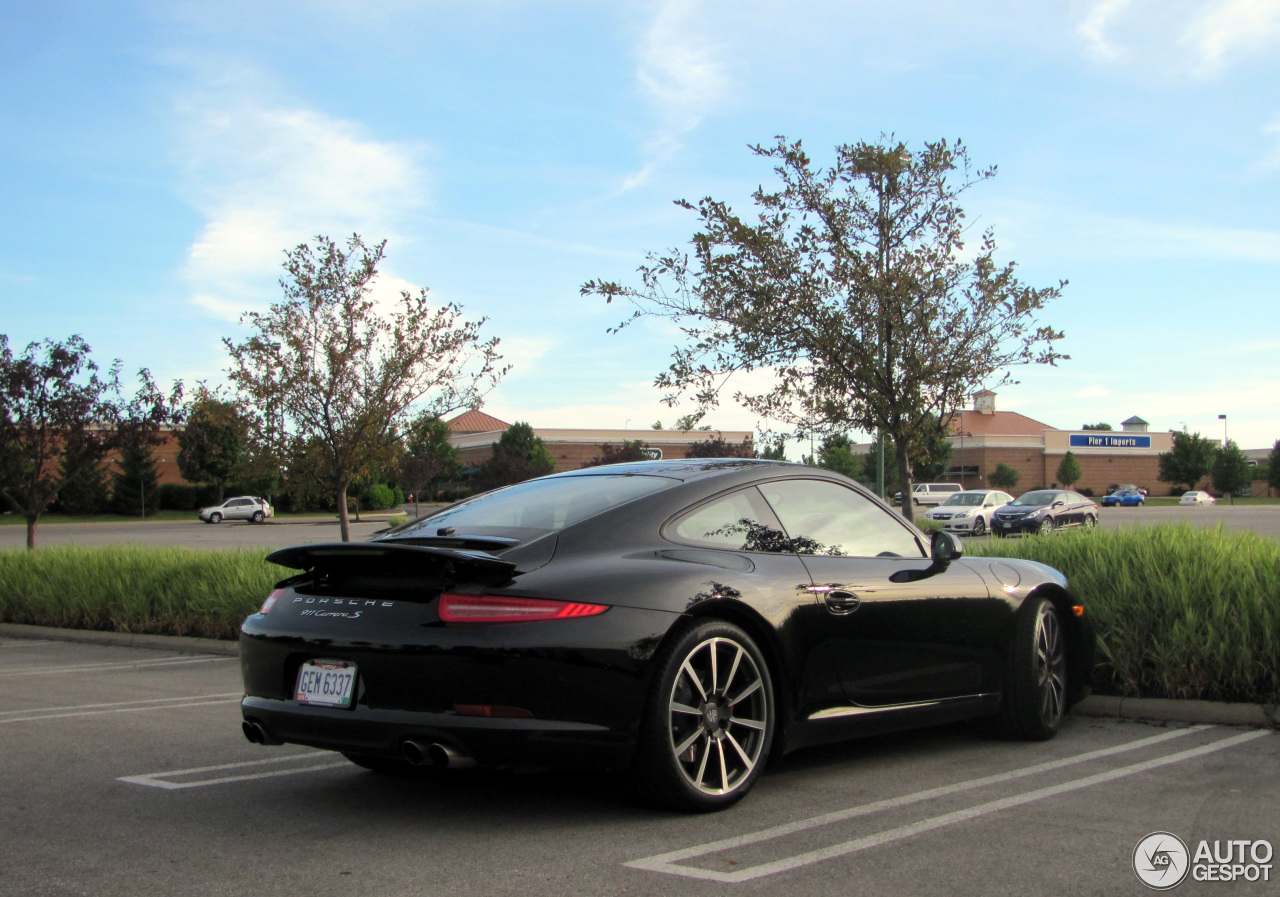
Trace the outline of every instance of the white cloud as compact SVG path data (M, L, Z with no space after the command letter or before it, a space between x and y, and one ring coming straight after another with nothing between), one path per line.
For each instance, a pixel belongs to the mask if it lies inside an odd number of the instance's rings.
M1191 46L1197 58L1195 70L1200 76L1210 77L1218 74L1230 64L1242 58L1265 50L1280 38L1280 0L1229 0L1209 3L1184 32L1183 42Z
M705 37L706 31L696 20L697 4L686 0L662 0L636 50L639 57L637 76L642 88L654 106L658 117L658 128L644 146L645 161L640 169L626 177L621 189L625 191L641 185L678 152L682 136L697 127L709 110L722 95L728 83L724 67L716 57L716 50Z
M412 146L373 139L358 125L303 108L266 104L241 92L216 91L189 99L182 105L183 149L187 165L187 193L207 220L187 254L181 274L191 287L194 302L223 318L231 306L245 311L277 298L283 251L322 233L338 239L357 231L372 241L392 234L399 212L422 201L423 181ZM395 279L384 274L377 295L399 296Z
M1250 58L1273 50L1280 42L1280 0L1097 0L1089 4L1076 31L1084 40L1088 53L1098 61L1113 65L1127 65L1146 74L1167 75L1208 79L1220 76L1230 68Z
M1092 385L1076 393L1077 398L1085 399L1102 397L1110 395L1111 391L1098 385Z
M1107 33L1108 25L1130 4L1131 0L1100 0L1089 11L1084 20L1077 28L1077 32L1085 38L1093 54L1104 59L1114 59L1121 55L1121 49L1112 43Z

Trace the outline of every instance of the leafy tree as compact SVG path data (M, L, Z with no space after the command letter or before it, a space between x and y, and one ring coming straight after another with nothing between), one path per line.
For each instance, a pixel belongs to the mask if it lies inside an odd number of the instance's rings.
M437 416L424 412L412 421L404 437L405 452L400 461L399 472L407 488L411 490L414 499L415 517L419 516L419 504L421 496L434 483L458 478L461 467L461 458L458 449L449 442L450 431L447 424Z
M1159 454L1158 459L1159 469L1158 478L1162 481L1173 485L1186 484L1188 490L1193 490L1202 479L1211 472L1218 449L1214 441L1200 436L1198 432L1190 434L1183 432L1173 431L1171 451Z
M165 442L160 432L162 427L182 420L181 402L183 390L181 382L175 383L172 392L166 395L153 380L146 368L139 371L140 386L135 396L124 405L116 422L113 444L119 451L118 469L112 478L112 505L116 513L127 516L155 514L159 507L158 472L153 449Z
M827 435L820 444L817 453L816 466L839 473L856 480L863 469L862 459L852 453L852 442L845 433Z
M1280 489L1280 440L1276 440L1268 459L1268 470L1267 483L1271 488Z
M1247 458L1233 440L1228 440L1223 448L1217 452L1213 462L1211 474L1214 486L1218 491L1227 494L1230 498L1230 503L1234 504L1234 495L1251 487L1251 476Z
M482 465L478 477L482 489L491 489L550 474L555 469L555 461L541 438L537 437L528 422L516 422L503 432L498 442L493 445L491 458Z
M1085 424L1082 426L1082 430L1087 431L1112 431L1113 427L1109 423L1101 422L1103 423L1089 424Z
M56 506L61 512L71 514L99 514L107 510L110 498L106 467L103 463L108 442L101 428L71 434L64 443L59 468L63 483L58 492Z
M1082 475L1080 465L1072 452L1068 451L1064 456L1056 471L1057 480L1064 488L1069 488L1079 481Z
M946 430L939 419L933 427L924 427L909 451L912 471L914 478L926 482L939 479L950 470L953 450L952 444L946 437Z
M91 425L111 418L115 410L107 393L115 387L118 376L118 362L101 379L89 345L77 334L61 342L48 339L28 344L21 356L12 353L6 335L0 335L0 498L10 510L26 519L26 548L35 549L38 520L76 472L62 463L69 446L86 459L103 458L109 446L105 434Z
M608 443L600 445L600 454L583 464L583 468L615 464L642 461L647 460L643 451L644 445L641 440L624 440L620 447Z
M691 443L686 453L687 458L751 458L755 455L749 438L738 444L731 443L724 439L719 433L716 437Z
M995 488L1008 491L1016 487L1020 479L1019 471L1001 462L988 476L988 482Z
M217 503L224 501L227 483L245 473L249 456L249 435L251 420L234 402L224 399L218 390L211 390L202 382L186 410L185 428L177 434L179 449L177 461L182 476L189 481L214 485L217 491Z
M773 440L765 443L762 449L756 449L756 457L763 460L786 461L786 437L780 435Z
M651 425L651 429L656 430L662 430L663 426L661 420L655 420Z
M287 252L281 284L286 298L265 313L251 312L241 317L256 333L239 344L224 338L232 363L228 375L256 415L255 429L283 455L285 447L304 445L319 452L310 474L336 497L343 542L350 539L346 494L352 483L377 466L395 462L396 441L390 436L404 428L413 407L422 403L436 417L464 407L474 408L508 370L498 367L497 337L482 341L480 330L486 319L463 321L461 308L453 303L431 308L425 288L416 296L402 290L397 311L381 311L369 295L387 244L368 246L355 234L342 246L323 236Z
M894 442L896 475L903 495L912 494L911 447L981 384L1010 382L1010 367L1066 358L1052 347L1063 334L1035 323L1034 317L1063 287L1031 288L1018 281L1012 264L997 266L993 233L985 232L975 252L964 247L965 220L958 199L970 187L995 175L995 168L973 171L965 147L937 141L915 151L894 140L838 146L832 168L817 168L800 145L779 137L775 145L753 147L755 154L775 161L780 187L755 191L755 218L740 217L725 203L712 198L676 204L699 215L700 230L692 237L692 254L649 255L636 288L596 279L583 285L582 293L630 300L636 311L621 327L645 315L669 318L690 337L690 344L676 349L669 368L655 379L671 404L690 391L703 411L715 406L733 373L771 370L773 387L764 392L735 392L733 398L761 416L795 425L801 437L812 430L853 429L888 434ZM912 517L911 503L903 503L902 514Z

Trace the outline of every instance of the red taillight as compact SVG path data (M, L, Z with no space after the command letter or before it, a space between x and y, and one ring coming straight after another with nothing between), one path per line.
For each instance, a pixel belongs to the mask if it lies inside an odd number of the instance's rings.
M586 617L600 614L608 610L608 606L602 605L546 599L482 595L466 595L445 593L440 596L439 615L442 621L453 623L506 623Z
M260 615L268 613L276 602L284 593L284 589L275 589L268 596L263 603L259 611Z
M487 718L533 718L533 714L523 708L493 705L454 704L454 709L457 715Z

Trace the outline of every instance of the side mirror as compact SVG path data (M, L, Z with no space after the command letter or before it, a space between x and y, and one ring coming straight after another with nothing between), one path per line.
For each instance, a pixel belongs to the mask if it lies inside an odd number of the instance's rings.
M953 561L963 557L963 546L958 537L953 534L943 531L934 531L931 537L931 553L934 565L943 569Z
M1055 508L1060 507L1062 507L1065 503L1061 501L1057 501L1051 506Z

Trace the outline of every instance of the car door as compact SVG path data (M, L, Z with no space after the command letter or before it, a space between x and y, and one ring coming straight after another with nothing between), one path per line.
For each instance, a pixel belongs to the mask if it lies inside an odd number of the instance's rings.
M722 494L689 508L663 527L664 538L685 547L664 552L665 557L709 568L693 600L723 600L726 596L746 603L785 636L778 643L786 668L795 674L779 686L790 688L790 704L804 716L848 704L833 657L834 650L824 608L815 601L809 574L767 502L754 485Z
M250 519L252 512L252 503L247 499L240 498L231 500L227 504L226 512L224 515L228 520L235 519Z
M821 630L847 699L856 707L884 707L980 693L987 689L994 648L993 635L1008 609L990 596L983 579L962 563L953 563L944 571L922 576L932 565L917 534L891 511L849 487L827 480L790 479L764 483L759 486L811 576L814 604L821 609Z

